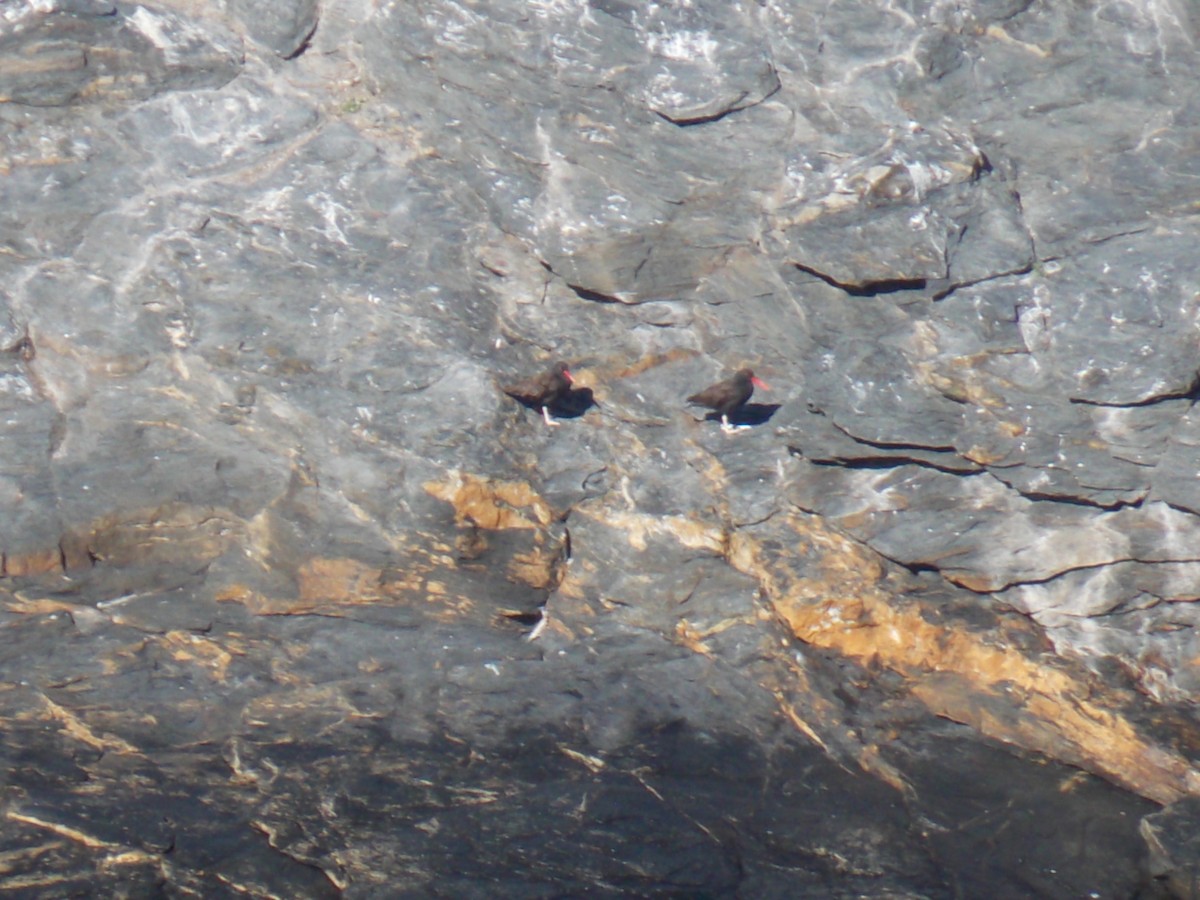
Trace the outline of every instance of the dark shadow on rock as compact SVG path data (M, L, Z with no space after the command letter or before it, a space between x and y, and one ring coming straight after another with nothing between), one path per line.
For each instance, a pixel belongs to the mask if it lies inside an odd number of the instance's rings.
M753 426L764 424L770 420L782 405L780 404L770 404L748 403L729 414L728 418L731 425L738 426L742 425ZM704 416L706 421L721 421L721 413L713 411Z
M571 419L580 417L591 408L598 405L591 388L584 387L575 389L571 389L563 396L549 405L549 412L556 418L562 418ZM540 403L532 402L510 395L511 398L524 407L540 414L542 407Z
M551 414L558 418L577 418L581 416L594 406L598 406L591 388L585 387L571 389L562 397L549 407Z

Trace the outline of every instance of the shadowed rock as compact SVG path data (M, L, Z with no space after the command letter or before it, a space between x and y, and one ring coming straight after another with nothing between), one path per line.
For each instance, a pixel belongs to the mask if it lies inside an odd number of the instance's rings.
M33 895L458 896L595 895L1132 897L1146 886L1140 818L1162 880L1190 872L1187 797L1200 794L1194 702L1200 687L1200 434L1196 418L1196 85L1200 63L1188 4L953 3L924 7L809 2L572 3L337 3L297 0L156 6L82 0L0 5L0 711L4 737L3 887ZM739 351L800 400L727 406L729 426L771 423L745 440L721 441L680 414L681 401ZM533 398L537 414L583 418L548 434L496 391L506 359L546 359L557 347L587 359L586 383Z

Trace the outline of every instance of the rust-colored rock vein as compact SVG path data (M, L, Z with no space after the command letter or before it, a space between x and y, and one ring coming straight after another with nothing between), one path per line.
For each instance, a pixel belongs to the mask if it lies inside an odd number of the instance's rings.
M831 531L819 521L789 517L787 524L797 543L768 549L747 534L738 533L729 559L739 570L758 576L782 621L802 641L896 670L910 679L912 691L935 713L971 726L989 736L1091 770L1158 802L1168 803L1200 790L1200 773L1181 755L1148 741L1127 718L1105 704L1097 684L1052 657L1032 658L998 636L942 627L925 617L919 603L888 594L878 585L884 574L879 560L865 548ZM816 578L797 568L798 558L817 553Z

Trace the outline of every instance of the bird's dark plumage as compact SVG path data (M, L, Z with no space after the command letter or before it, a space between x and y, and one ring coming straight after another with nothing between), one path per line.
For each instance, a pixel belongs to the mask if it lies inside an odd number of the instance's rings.
M554 405L569 393L573 378L566 363L558 362L546 372L522 380L512 385L501 387L504 393L531 407L540 408L547 425L558 424L550 418L548 408Z
M768 390L768 385L756 377L750 369L741 369L728 379L714 384L688 398L687 403L706 407L721 414L723 430L732 430L727 417L746 404L753 394L755 385Z

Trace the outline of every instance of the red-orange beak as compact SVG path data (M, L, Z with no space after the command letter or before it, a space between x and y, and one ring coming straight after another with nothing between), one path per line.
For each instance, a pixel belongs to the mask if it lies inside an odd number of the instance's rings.
M766 390L770 390L770 386L756 376L752 376L751 380L754 385L758 387Z
M562 375L566 378L569 383L573 383L575 379L574 378L570 371L564 368L562 371Z

